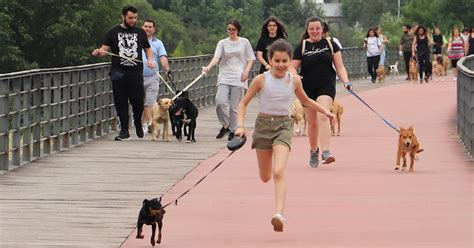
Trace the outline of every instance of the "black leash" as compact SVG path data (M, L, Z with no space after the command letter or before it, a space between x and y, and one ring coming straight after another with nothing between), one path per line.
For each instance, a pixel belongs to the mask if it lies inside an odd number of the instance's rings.
M401 132L392 124L384 118L378 113L366 102L358 95L351 89L348 89L346 88L349 92L364 104L371 110L380 118L389 126L399 133Z
M176 206L178 201L178 200L189 192L195 187L199 184L210 174L215 170L228 158L236 151L233 151L231 152L211 170L204 176L199 180L190 188L183 193L174 200L166 204L162 207L163 209L172 204L173 202Z

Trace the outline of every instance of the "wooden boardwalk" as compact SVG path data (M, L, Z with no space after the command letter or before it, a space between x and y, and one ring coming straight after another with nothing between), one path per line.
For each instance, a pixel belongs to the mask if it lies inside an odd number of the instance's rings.
M0 175L0 247L119 247L134 229L139 209L144 198L157 197L165 193L201 162L224 148L227 140L216 140L215 135L219 129L214 106L200 110L196 137L197 143L192 144L180 143L172 138L170 142L151 142L149 135L139 141L131 130L133 140L125 142L114 142L113 137L117 134L112 134L62 152L41 158L27 165ZM252 126L257 112L257 101L253 100L249 110L245 125ZM364 81L354 83L358 91L380 87ZM389 85L405 82L400 78L385 84ZM344 94L344 90L338 84L338 94Z

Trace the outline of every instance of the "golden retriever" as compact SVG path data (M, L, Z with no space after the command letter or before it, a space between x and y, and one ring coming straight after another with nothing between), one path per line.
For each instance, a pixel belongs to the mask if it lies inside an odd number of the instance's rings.
M160 124L163 124L163 133L162 137L164 141L168 141L169 132L169 128L168 124L169 120L169 111L168 111L172 105L172 100L168 98L162 98L152 105L151 109L152 127L152 140L158 140L158 139L160 135Z
M409 154L411 160L410 163L410 167L409 171L412 172L414 171L414 160L416 160L416 154L424 150L420 148L420 144L414 132L413 127L409 127L408 129L400 128L400 132L399 136L397 156L395 170L399 170L400 159L403 159L402 171L404 171L407 165L406 160L406 154Z
M336 116L337 120L337 136L340 136L341 134L341 120L343 112L343 106L339 103L336 101L334 101L331 106L331 107L330 111ZM336 123L332 122L331 123L331 127L332 135L335 136L336 134L335 129Z
M411 80L415 83L417 82L418 78L418 65L415 59L413 58L411 58L409 64L409 70L408 74L409 80Z
M376 70L377 77L379 84L384 84L385 79L386 75L386 74L384 66L379 66Z
M297 99L293 101L290 113L290 115L293 121L293 126L294 134L301 136L301 135L306 136L307 122L305 115L304 109L301 102Z
M444 73L445 69L443 64L442 57L437 57L436 61L433 62L433 74L435 78L435 79L439 79L440 77L444 76Z

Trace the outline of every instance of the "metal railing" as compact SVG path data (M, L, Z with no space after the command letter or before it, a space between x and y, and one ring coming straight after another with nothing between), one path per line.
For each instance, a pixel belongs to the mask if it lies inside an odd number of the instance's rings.
M470 156L474 157L474 84L474 54L459 60L457 64L458 71L457 86L457 131L460 138Z
M0 74L0 170L8 170L37 158L75 146L104 135L116 130L118 124L113 103L112 87L108 75L110 63L100 63L88 65L51 69L41 69L5 74ZM204 55L169 59L170 65L173 71L174 80L178 89L182 89L200 74L202 67L208 64L213 55ZM190 97L198 107L214 105L215 101L217 70L213 69L207 76L196 83L189 91ZM351 79L365 78L368 74L367 70L365 52L360 48L344 48L343 53L344 62ZM393 64L398 55L396 49L388 49L387 64ZM174 96L166 87L159 87L159 98ZM260 65L257 61L254 65L249 78L254 78Z

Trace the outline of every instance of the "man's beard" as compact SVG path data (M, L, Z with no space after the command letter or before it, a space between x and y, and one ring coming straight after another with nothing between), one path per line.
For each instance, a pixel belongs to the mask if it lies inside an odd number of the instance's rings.
M135 23L133 26L129 25L124 19L124 23L125 27L127 27L127 29L129 29L135 27Z
M405 34L409 33L407 32L409 31L404 31Z

